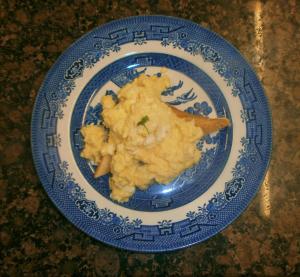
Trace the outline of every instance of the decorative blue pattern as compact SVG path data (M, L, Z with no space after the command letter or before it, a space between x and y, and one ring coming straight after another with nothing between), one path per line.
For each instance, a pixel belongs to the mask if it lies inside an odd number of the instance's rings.
M99 51L90 51L86 52L83 56L84 66L87 68L91 68L99 61L101 56Z
M212 112L212 108L210 107L206 101L202 101L204 102L198 102L194 103L194 106L189 108L185 109L186 112L197 115L207 116Z
M241 118L243 123L249 121L249 116L247 112L248 111L242 110L240 112Z
M175 92L176 91L182 87L183 85L183 81L181 80L179 80L178 84L173 86L169 87L161 93L164 96L173 96Z
M88 217L105 225L114 225L114 230L118 226L120 227L119 232L120 233L128 234L137 228L140 228L142 221L141 219L135 219L130 221L128 217L125 218L117 215L106 208L102 209L99 209L94 201L88 200L86 197L86 192L76 183L75 183L71 173L68 172L68 166L67 162L62 162L59 166L58 174L55 176L57 183L61 184L60 189L66 189L69 196L74 202L78 209Z
M118 97L116 93L112 90L107 90L105 94L106 96L109 95L113 97L111 98L115 101L113 102L118 102Z
M60 87L58 91L58 101L53 101L54 106L54 110L57 114L60 119L63 119L63 114L62 109L65 105L67 98L74 89L75 87L74 80L82 76L84 69L93 67L100 59L104 59L105 57L110 55L110 52L116 52L120 51L120 47L117 43L110 45L109 43L108 45L102 41L98 41L94 46L96 50L90 51L85 52L82 57L72 63L72 64L66 71L64 76L64 80L60 82Z
M71 173L68 172L68 163L65 161L60 164L55 172L55 179L60 189L64 189L66 184L67 184L74 181L74 178L73 178Z
M213 64L213 68L219 75L223 77L227 84L232 86L232 95L236 97L241 93L241 88L243 85L242 77L238 70L231 68L229 63L225 61L217 51L212 47L208 45L198 42L198 40L187 39L180 39L178 34L172 34L167 38L162 38L161 45L165 47L170 46L174 48L182 49L187 52L194 56L201 55L206 62L210 62Z
M117 86L122 87L127 84L127 83L132 81L139 76L144 73L145 73L146 69L145 67L144 69L140 70L140 71L136 69L127 70L119 74L115 77L111 78L112 82L114 82Z
M95 105L97 106L91 107L93 106L89 106L87 111L86 116L84 123L84 125L95 124L93 125L101 124L99 123L103 121L101 114L103 109L101 104L99 103Z
M180 105L194 100L198 97L197 96L193 91L193 88L190 89L190 90L177 97L175 98L177 99L167 102L167 103L171 105Z
M248 151L249 142L246 138L242 138L242 142L243 148L241 151L238 159L233 170L233 177L231 181L225 183L225 188L224 192L219 192L215 194L213 198L209 200L208 204L204 204L203 206L198 207L198 212L193 211L187 212L187 217L192 220L198 217L205 218L205 220L208 220L207 216L209 215L211 211L219 210L225 207L232 199L236 197L238 193L242 188L245 182L245 176L247 176L249 172L246 167L249 162L249 157L250 155ZM212 136L208 135L201 140L206 140ZM214 140L213 139L208 140Z
M78 60L74 62L71 66L66 72L64 78L67 80L73 80L77 78L82 76L84 68L84 60L82 59L78 59Z
M97 239L112 245L127 249L145 251L162 251L178 249L205 240L218 232L235 219L246 207L257 190L266 170L270 158L271 142L271 121L267 102L260 84L254 73L247 63L234 48L217 35L191 22L170 17L154 16L134 17L113 22L96 29L77 42L61 56L56 64L50 71L38 95L33 113L32 124L32 142L33 156L39 176L48 194L57 206L76 226ZM226 183L224 192L219 192L203 206L199 207L197 211L189 211L185 220L176 222L165 219L154 225L142 225L141 219L134 220L113 214L107 209L98 209L93 201L85 198L85 193L69 174L65 163L60 161L58 150L59 143L55 143L57 121L63 118L63 109L67 102L69 96L75 88L75 80L81 77L84 70L93 66L112 53L120 51L123 44L131 43L137 47L152 40L160 41L162 47L170 47L170 54L174 48L187 52L195 57L200 56L208 63L212 63L214 69L232 88L232 95L239 98L248 117L243 120L247 130L247 137L241 142L244 146L232 172L233 179ZM153 200L153 204L159 207L171 203L171 199L158 197ZM152 66L152 59L139 57L138 66ZM201 114L208 113L208 109L204 107L194 109ZM223 115L216 107L217 115ZM212 100L215 106L219 101ZM78 138L78 133L74 132L74 136ZM77 143L74 138L74 148ZM226 136L220 132L221 137Z

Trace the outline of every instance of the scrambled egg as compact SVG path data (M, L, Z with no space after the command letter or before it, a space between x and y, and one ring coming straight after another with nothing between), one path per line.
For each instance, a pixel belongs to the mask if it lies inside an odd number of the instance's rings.
M112 176L110 180L111 198L120 202L126 202L134 193L136 188L144 190L154 182L166 184L171 181L186 169L197 163L201 155L200 151L196 147L196 143L203 135L201 128L195 126L193 121L187 121L176 116L169 106L161 101L160 96L163 90L170 86L170 79L166 76L148 76L143 74L120 89L118 96L119 102L115 103L110 95L102 98L104 124L108 132L101 126L89 125L82 128L81 132L84 138L85 147L80 156L100 164L102 156L111 155L112 159L110 169Z
M102 156L101 151L103 147L105 138L108 136L106 135L103 127L94 125L89 125L81 128L81 134L83 135L85 143L85 146L82 152L81 151L81 156L87 159L92 161L93 163L97 164L101 162L101 158Z

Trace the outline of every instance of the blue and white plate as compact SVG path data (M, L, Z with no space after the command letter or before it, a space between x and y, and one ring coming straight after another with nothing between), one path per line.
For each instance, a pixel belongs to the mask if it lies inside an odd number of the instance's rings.
M269 162L271 149L271 119L267 101L260 83L252 69L237 50L218 35L207 30L192 22L177 18L160 16L141 16L114 21L95 29L80 39L64 52L49 72L37 97L32 120L32 147L34 160L39 176L46 191L59 210L76 226L94 238L111 245L126 249L148 252L157 252L179 249L205 240L219 232L241 214L257 191L266 171ZM195 166L187 170L166 186L161 184L155 184L145 191L137 191L128 203L120 204L112 201L109 196L108 175L97 179L93 178L94 165L79 156L83 145L80 129L85 124L102 122L100 99L105 94L115 95L121 87L143 73L150 74L159 74L162 67L167 68L167 73L172 81L172 86L162 93L162 99L182 110L211 117L228 117L231 121L231 127L205 137L197 145L203 154L200 162Z

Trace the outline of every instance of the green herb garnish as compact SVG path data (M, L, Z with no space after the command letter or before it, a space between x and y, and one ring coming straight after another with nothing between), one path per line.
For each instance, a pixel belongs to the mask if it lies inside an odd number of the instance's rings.
M144 126L145 130L146 128L148 135L149 133L149 131L146 125L146 124L149 120L149 118L147 115L141 118L141 119L137 124L137 126Z

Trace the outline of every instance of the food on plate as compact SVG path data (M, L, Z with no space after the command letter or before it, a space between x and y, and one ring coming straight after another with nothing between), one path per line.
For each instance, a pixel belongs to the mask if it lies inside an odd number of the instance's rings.
M193 119L195 126L196 126L201 128L203 132L203 136L217 131L228 126L229 126L230 122L227 118L209 118L198 115L193 115L170 106L172 110L178 117L182 118L187 121L192 121Z
M160 76L150 76L143 74L126 85L118 91L118 103L110 95L102 97L103 112L102 110L103 125L89 125L82 127L81 132L85 145L80 155L98 165L95 174L95 178L110 172L112 175L109 181L111 191L111 198L120 202L127 202L137 188L145 190L154 182L167 184L186 169L198 162L202 153L195 147L198 140L205 134L216 131L229 125L229 120L224 118L216 119L209 119L204 117L191 115L169 106L161 100L161 92L170 86L170 79L164 74Z

